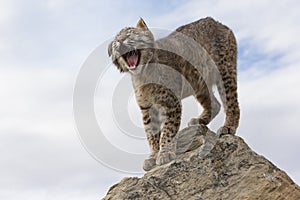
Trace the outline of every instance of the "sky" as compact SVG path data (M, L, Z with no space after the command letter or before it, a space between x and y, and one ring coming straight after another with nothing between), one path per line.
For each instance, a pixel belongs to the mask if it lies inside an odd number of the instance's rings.
M150 1L110 1L48 0L44 1L30 0L26 1L16 0L6 1L0 0L0 163L0 199L12 200L17 199L33 200L38 199L85 199L89 200L102 198L111 186L127 176L142 176L141 159L146 157L148 147L143 134L139 112L133 97L128 76L119 74L104 52L107 44L122 27L134 26L140 17L144 19L153 32L161 30L165 33L178 27L209 15L230 27L236 36L238 44L238 88L241 111L241 123L237 132L255 152L264 156L289 175L299 186L300 182L300 125L300 93L298 88L300 84L300 25L300 2L295 0L248 0L240 1L230 0ZM97 74L91 75L97 82L94 97L94 112L98 124L106 139L98 141L89 132L81 133L73 108L78 96L74 95L79 78L85 66L96 67ZM114 106L114 100L126 96L124 106L134 132L122 125L128 121L119 118L118 104ZM188 119L196 115L194 99L189 98L183 102L183 127ZM210 127L214 130L221 125L224 115L220 114ZM107 142L119 150L111 154ZM91 119L83 117L81 122L89 122ZM117 152L125 152L125 157Z

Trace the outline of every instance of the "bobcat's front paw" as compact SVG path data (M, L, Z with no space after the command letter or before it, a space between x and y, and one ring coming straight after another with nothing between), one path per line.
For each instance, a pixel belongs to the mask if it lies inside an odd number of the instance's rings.
M175 159L176 155L174 152L170 151L165 151L163 152L159 152L159 153L156 160L156 164L158 165L162 165L168 163L173 160Z
M153 158L149 158L144 161L143 168L145 171L149 171L153 168L155 167L156 163L156 159L152 157Z
M228 134L235 135L236 131L237 130L233 127L229 126L222 126L222 127L218 129L217 134L220 136Z

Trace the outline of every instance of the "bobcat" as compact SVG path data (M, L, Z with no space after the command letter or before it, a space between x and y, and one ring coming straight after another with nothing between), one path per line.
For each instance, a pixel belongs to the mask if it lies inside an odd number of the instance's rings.
M237 48L236 41L233 32L227 27L209 17L208 17L180 27L166 37L155 41L154 37L144 21L140 19L135 27L131 27L122 29L108 47L108 54L112 57L112 61L121 72L130 72L137 102L142 112L144 126L151 152L149 158L144 161L143 170L148 171L156 165L161 165L169 162L175 158L176 142L176 135L179 129L181 118L181 99L193 95L196 99L203 107L203 111L199 117L191 119L188 125L207 124L217 115L220 109L220 104L212 93L212 86L216 85L221 98L226 115L225 123L218 131L219 134L235 134L239 121L240 113L237 96L237 80L236 76Z

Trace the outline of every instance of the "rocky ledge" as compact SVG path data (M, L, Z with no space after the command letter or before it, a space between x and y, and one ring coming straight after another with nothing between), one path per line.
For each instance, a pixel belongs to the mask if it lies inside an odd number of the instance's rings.
M300 200L300 187L294 183L288 175L262 156L251 150L241 137L229 135L224 135L220 137L203 126L195 126L184 129L179 133L177 153L177 158L173 161L165 165L156 167L140 178L135 177L125 178L120 182L112 186L103 200L121 200L125 199L144 200L144 199L159 200L171 199L178 200L229 200L260 199L267 200L283 199Z

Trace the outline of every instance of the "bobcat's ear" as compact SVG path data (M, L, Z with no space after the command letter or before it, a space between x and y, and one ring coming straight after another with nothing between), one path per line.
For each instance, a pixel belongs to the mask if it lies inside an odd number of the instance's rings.
M111 42L108 46L108 52L109 58L111 56L112 52L112 43L114 42Z
M140 18L136 25L136 28L148 29L147 25L146 24L142 18Z

